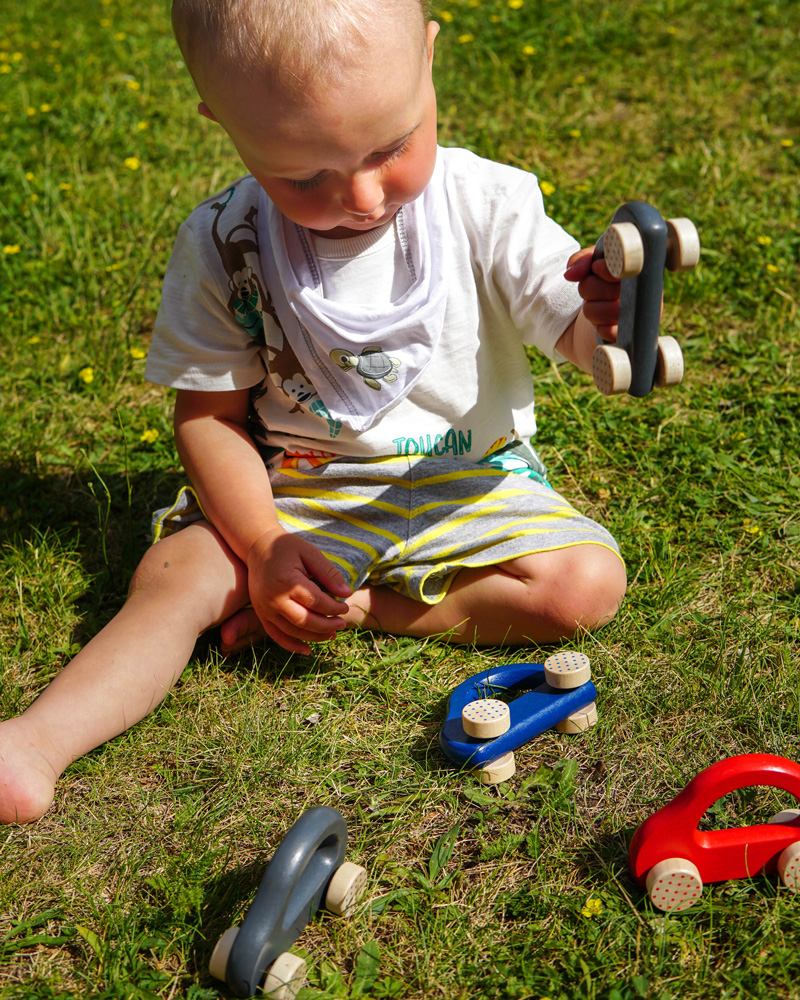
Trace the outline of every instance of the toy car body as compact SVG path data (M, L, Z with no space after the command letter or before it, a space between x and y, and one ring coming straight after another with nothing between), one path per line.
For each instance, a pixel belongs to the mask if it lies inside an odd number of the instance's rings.
M593 703L597 693L594 683L590 680L580 686L568 689L558 689L547 684L544 665L539 663L517 663L483 671L472 676L455 688L449 699L447 718L440 732L440 744L445 756L461 767L479 768L520 747ZM509 703L510 727L505 733L491 740L481 740L468 736L462 724L462 711L470 702L512 692L516 689L523 693Z
M785 884L794 889L799 876L795 874L800 856L800 810L787 810L777 814L767 824L701 832L697 827L704 814L719 798L737 789L757 785L780 788L800 800L800 765L779 756L764 754L739 755L716 763L701 772L670 802L642 823L631 840L629 851L630 868L639 884L646 887L655 905L668 910L684 909L700 897L703 883L740 878L779 871Z

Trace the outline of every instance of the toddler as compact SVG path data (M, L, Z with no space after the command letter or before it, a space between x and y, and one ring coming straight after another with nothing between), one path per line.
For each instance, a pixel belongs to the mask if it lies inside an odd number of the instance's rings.
M264 635L294 653L354 626L480 644L548 643L602 625L614 615L626 589L625 570L612 536L554 492L530 441L536 429L526 343L589 371L597 331L613 340L618 312L618 283L546 215L534 175L436 144L436 99L431 74L437 26L415 0L174 0L172 22L201 99L199 111L224 128L250 172L199 206L181 228L167 272L147 369L148 379L176 388L175 440L191 486L154 518L156 543L144 554L121 611L64 669L23 715L0 724L0 821L26 823L47 811L58 775L76 758L133 725L160 703L182 672L201 633L218 624L225 651Z

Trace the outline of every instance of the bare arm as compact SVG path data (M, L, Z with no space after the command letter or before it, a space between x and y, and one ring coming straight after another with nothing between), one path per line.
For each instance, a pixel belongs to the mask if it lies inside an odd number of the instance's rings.
M178 452L208 518L234 552L247 565L250 599L269 636L289 651L309 652L308 642L328 639L346 623L339 617L340 601L351 593L338 570L316 547L284 530L276 515L268 473L247 431L248 389L225 392L197 392L178 390L175 411L175 435Z

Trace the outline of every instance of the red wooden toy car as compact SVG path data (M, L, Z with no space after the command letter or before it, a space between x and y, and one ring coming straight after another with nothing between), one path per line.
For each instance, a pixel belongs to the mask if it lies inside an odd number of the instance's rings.
M782 757L764 754L739 755L716 763L702 771L669 803L642 823L633 836L629 850L629 865L639 884L646 888L653 904L663 910L678 911L690 906L701 896L703 883L752 876L761 872L771 873L777 870L784 884L791 889L800 890L800 809L787 809L773 816L767 824L702 832L696 827L714 801L737 789L759 785L780 788L800 800L800 765Z

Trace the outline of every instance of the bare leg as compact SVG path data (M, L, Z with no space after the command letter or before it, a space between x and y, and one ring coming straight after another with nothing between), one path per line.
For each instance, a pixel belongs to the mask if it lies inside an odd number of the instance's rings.
M178 679L190 657L198 636L207 628L229 617L248 600L246 569L211 526L203 523L191 526L149 549L135 572L126 604L105 628L85 646L21 716L0 723L0 822L28 822L41 816L51 804L55 782L65 768L77 758L135 724L158 705Z
M436 605L427 605L404 596L387 587L362 587L348 601L350 611L344 616L350 627L364 627L393 634L415 636L444 635L452 641L488 645L516 645L551 642L574 636L580 627L590 630L604 625L614 617L626 590L625 568L614 552L602 546L588 544L527 556L485 569L465 569L459 572L444 599ZM265 636L252 609L243 609L222 626L223 648L239 649Z

